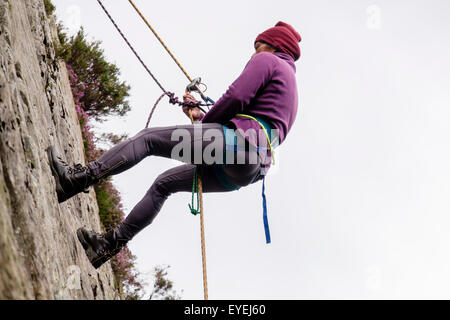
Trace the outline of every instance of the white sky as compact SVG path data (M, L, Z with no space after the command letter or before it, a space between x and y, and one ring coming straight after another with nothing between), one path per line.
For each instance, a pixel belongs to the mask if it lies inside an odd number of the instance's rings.
M208 86L210 97L217 99L240 73L251 55L255 36L280 20L291 23L302 35L302 56L297 64L300 104L296 123L282 146L277 149L278 166L266 181L272 244L265 245L261 203L261 182L233 193L204 194L208 274L210 299L309 299L450 298L450 148L449 144L450 96L450 1L421 1L331 1L257 0L247 1L153 1L135 0L137 4L192 77L201 76ZM139 271L148 274L155 265L170 264L170 278L185 299L203 299L199 220L188 212L189 193L180 193L170 197L153 224L134 238L129 247L137 255ZM132 86L130 102L133 109L126 118L111 120L98 127L98 131L135 134L144 127L150 109L160 92L130 51L95 1L77 0L53 0L57 8L57 15L74 31L82 24L89 36L102 41L107 57L121 68L123 79ZM104 0L105 4L149 66L165 87L181 96L188 81L126 1ZM156 157L146 159L130 170L114 178L128 213L143 196L159 173L177 164L173 161ZM158 108L150 125L157 126L190 123L181 111L168 104L166 99Z

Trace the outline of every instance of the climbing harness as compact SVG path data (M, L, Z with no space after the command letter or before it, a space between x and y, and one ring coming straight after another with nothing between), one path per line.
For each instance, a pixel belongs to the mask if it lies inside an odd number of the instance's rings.
M269 132L272 132L270 127L268 123L263 120L263 119L244 114L237 114L237 116L244 117L251 119L255 121L260 125L264 132L267 140L270 152L272 159L272 164L276 165L275 164L275 156L274 149L275 145L274 144L278 142L278 138L274 139ZM266 242L267 244L271 243L270 231L269 226L267 212L267 202L265 192L265 179L266 175L264 171L262 185L262 189L261 196L262 194L263 217L263 221L265 233Z
M264 126L263 122L262 124L262 119L259 120L252 116L245 114L236 114L236 116L243 117L251 119L255 121L260 125L264 132L267 140L268 141L269 149L271 153L272 160L272 164L276 164L275 163L274 149L272 147L272 143L271 138L270 138L268 129L265 127L269 125Z
M257 122L261 127L265 134L268 144L270 152L272 159L272 164L275 164L274 149L278 144L278 136L272 136L272 129L268 123L263 119L259 117L252 116L245 114L236 114L236 116L248 118L253 120ZM262 189L262 193L263 219L266 241L267 244L271 243L270 231L269 226L267 212L267 202L265 192L265 178L266 174L264 170L263 175ZM223 172L219 166L215 170L220 182L227 188L230 190L238 190L240 187L233 184L226 176ZM227 148L238 150L237 143L237 138L234 134L234 137L229 136L229 132L232 134L233 130L229 129L223 130L226 132L225 135ZM263 151L268 149L265 147L256 147L255 149L258 151L262 150ZM258 175L253 182L260 178Z

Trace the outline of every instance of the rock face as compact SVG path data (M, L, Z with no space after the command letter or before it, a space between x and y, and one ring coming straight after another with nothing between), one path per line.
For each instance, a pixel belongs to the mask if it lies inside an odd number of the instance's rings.
M54 145L69 164L84 163L84 152L81 132L64 63L55 57L55 45L58 41L54 19L46 16L43 0L0 0L0 299L117 299L112 270L109 262L96 271L90 264L76 237L76 229L82 226L101 231L95 194L91 187L89 194L81 194L60 205L57 200L54 180L51 173L45 151L50 144Z

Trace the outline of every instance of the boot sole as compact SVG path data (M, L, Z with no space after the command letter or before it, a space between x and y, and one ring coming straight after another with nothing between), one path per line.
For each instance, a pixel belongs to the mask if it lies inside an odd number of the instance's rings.
M77 235L78 239L82 246L85 251L87 257L90 262L95 269L98 269L103 263L101 257L99 258L95 252L93 250L89 242L85 239L82 228L77 229Z
M58 202L61 203L65 201L78 194L79 192L80 191L68 193L64 190L59 181L60 181L60 177L53 163L53 147L51 146L46 150L51 169L53 177L55 178L57 196L58 198Z
M63 202L68 199L64 196L62 195L65 194L65 193L59 181L59 176L56 169L53 164L53 149L52 147L48 147L46 151L50 166L52 174L54 178L56 185L56 189L58 200L59 203Z
M86 240L85 239L81 228L77 230L77 237L81 244L83 248L84 249L86 250L89 246Z

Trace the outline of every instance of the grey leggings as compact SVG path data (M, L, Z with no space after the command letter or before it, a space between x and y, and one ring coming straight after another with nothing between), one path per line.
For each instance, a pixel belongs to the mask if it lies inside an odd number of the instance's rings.
M173 130L180 129L188 130L190 134L191 157L186 164L169 169L158 176L143 198L131 211L127 217L121 224L118 229L120 237L130 240L140 231L150 224L158 213L166 199L172 194L178 192L191 192L192 188L194 171L197 166L202 178L203 192L223 192L230 191L229 187L216 177L214 164L207 164L203 161L199 165L194 165L194 155L196 151L202 151L211 144L215 144L225 151L225 141L222 130L222 125L215 123L207 123L203 124L167 126L144 129L134 136L118 144L106 152L98 159L88 164L91 173L99 179L112 175L118 174L132 167L148 156L158 156L171 158L172 148L180 142L171 140ZM260 178L261 159L256 157L257 163L249 164L247 160L244 164L229 164L221 166L229 181L240 187L256 182ZM203 134L195 136L193 127L202 128L202 133L207 129L216 129L221 134L211 141L203 136ZM257 151L246 145L245 152L246 159Z

